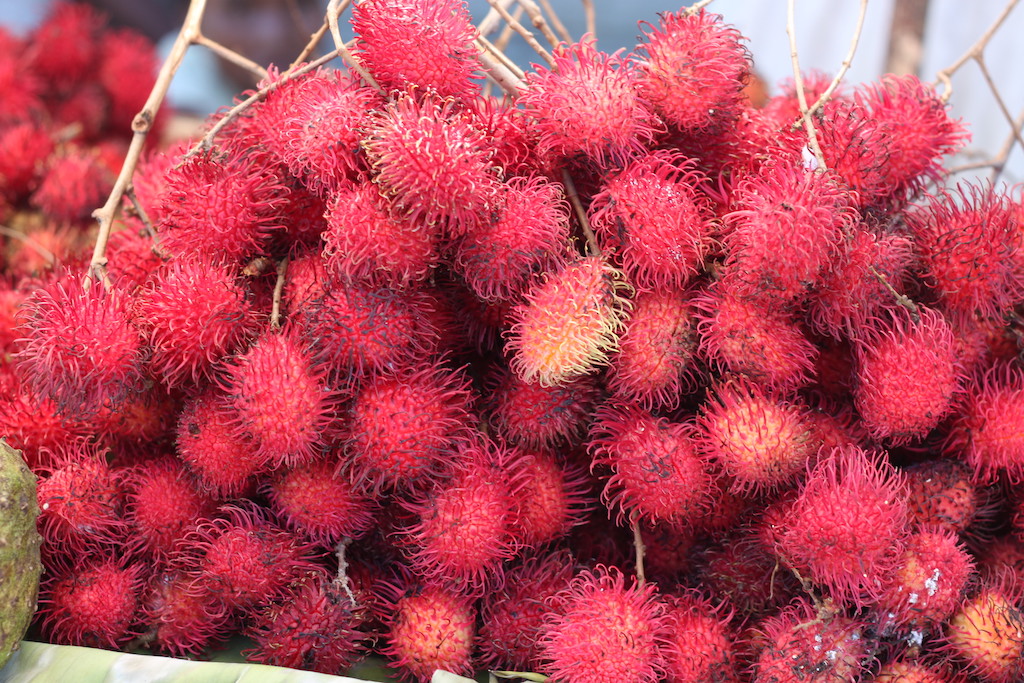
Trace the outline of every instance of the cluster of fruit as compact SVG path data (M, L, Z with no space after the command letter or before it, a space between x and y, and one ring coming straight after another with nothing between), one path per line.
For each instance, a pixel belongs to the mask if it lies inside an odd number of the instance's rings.
M1007 190L978 183L943 189L943 161L967 136L932 89L913 77L892 77L827 97L805 121L793 86L758 109L743 94L753 66L738 32L705 10L665 14L631 54L604 54L587 41L562 46L523 76L491 52L506 97L485 94L475 29L461 0L363 0L352 8L356 58L370 78L323 68L295 78L272 71L258 102L224 120L212 144L149 154L134 174L134 197L107 249L109 283L86 278L82 258L36 276L6 347L16 361L3 374L0 426L37 474L45 574L36 628L54 642L199 655L239 631L252 639L252 660L337 673L372 651L408 680L427 681L435 669L537 671L559 681L961 681L965 670L984 682L1010 683L1024 671L1024 497L1024 370L1020 361L1024 291L1024 207ZM8 198L29 197L51 223L84 219L79 175L56 162L11 175L10 142L0 158ZM90 16L66 5L49 25L79 35ZM53 145L53 131L25 122L2 137L35 135ZM830 79L811 74L803 83L809 103L827 90Z

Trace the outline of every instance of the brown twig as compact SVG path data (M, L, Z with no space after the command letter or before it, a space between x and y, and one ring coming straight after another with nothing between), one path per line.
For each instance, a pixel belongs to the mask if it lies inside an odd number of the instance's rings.
M161 67L154 85L141 111L137 114L132 123L133 134L126 156L112 190L104 206L93 212L93 217L100 223L88 271L83 282L83 287L91 287L93 277L99 279L108 289L111 285L106 269L106 249L115 216L142 152L147 135L151 129L157 112L166 94L171 81L178 68L188 48L201 35L200 28L207 0L191 0L183 25L166 59Z
M986 82L991 90L999 108L1005 118L1010 124L1012 134L1016 142L1020 145L1022 150L1024 150L1024 142L1019 131L1019 127L1001 95L997 86L988 69L983 55L980 54L975 58Z
M949 67L938 72L935 79L943 84L944 90L940 97L943 102L948 102L954 90L951 78L952 74L961 68L968 60L980 58L985 48L1020 0L1009 0L997 19L975 43L957 60Z
M540 44L531 32L512 16L499 0L487 0L493 9L497 10L502 19L517 32L538 55L547 62L550 66L554 67L555 63L554 57L545 49Z
M548 41L552 47L557 47L560 42L558 38L552 31L544 17L541 8L532 0L517 0L518 4L526 13L529 16L534 27L540 31Z
M474 42L479 50L477 58L483 67L487 76L512 97L516 97L525 85L521 77L512 71L501 61L501 52L496 50L484 37L478 36Z
M646 547L643 541L640 525L637 519L633 519L631 524L633 535L633 541L635 553L635 565L638 585L643 586L646 581L644 563Z
M602 254L595 235L587 217L586 212L579 197L574 183L567 170L563 169L561 174L567 197L573 207L582 230L586 239L589 255L596 256Z
M868 0L861 0L860 9L858 18L847 55L830 84L813 105L808 108L808 115L813 116L832 96L850 67L854 58L863 29Z
M277 267L277 277L273 291L272 304L272 308L270 322L271 329L276 330L281 328L280 317L281 319L281 304L283 289L287 275L287 271L289 262L289 258L286 255L279 263Z
M583 7L586 20L587 33L591 36L596 45L597 38L596 29L596 15L594 5L592 0L581 0Z
M349 67L356 71L366 84L373 88L383 95L387 95L383 89L353 54L346 43L341 38L338 20L340 13L347 8L352 0L330 0L326 14L337 53Z
M699 0L699 1L690 6L685 9L686 15L692 15L698 13L702 9L710 4L714 0Z
M808 139L808 146L817 161L817 172L824 172L826 168L826 163L818 141L816 131L811 117L806 98L796 43L795 20L795 0L787 0L787 33L789 37L792 64L794 73L794 84L801 113L802 120Z
M914 301L905 295L897 291L889 282L885 275L879 272L873 265L869 265L868 269L883 285L890 293L898 304L907 310L911 316L912 320L916 323L920 323L920 313L918 307Z
M306 45L300 53L289 66L289 71L294 70L311 55L330 28L330 23L326 13L324 19L318 30L312 34Z
M549 0L540 0L541 4L546 12L552 26L564 42L569 43L574 42L571 35L561 21L551 5Z
M486 36L496 30L500 23L500 13L492 6L488 12L478 25L477 28L478 35ZM502 6L507 8L514 4L515 0L499 0Z
M143 224L148 235L151 239L156 236L157 232L145 209L139 201L135 192L134 185L129 184L125 191L125 195L131 203L134 210Z
M267 71L264 67L236 52L219 43L212 40L201 34L195 37L195 43L208 49L224 59L248 71L255 76L256 80L263 80L268 76Z

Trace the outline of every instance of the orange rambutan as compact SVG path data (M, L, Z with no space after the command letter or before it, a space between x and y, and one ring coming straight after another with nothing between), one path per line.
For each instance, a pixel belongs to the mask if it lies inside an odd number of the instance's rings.
M620 295L627 286L621 272L611 266L600 256L579 257L535 286L526 294L525 302L517 306L512 313L514 321L507 335L505 349L511 360L511 368L526 382L538 381L542 386L558 385L589 373L608 362L608 355L618 347L618 338L624 326L623 320L630 303Z
M1024 670L1024 619L1019 608L1019 589L1013 588L1011 580L997 580L984 583L975 593L966 598L947 622L942 651L949 654L976 677L988 683L1008 683L1019 680Z
M1013 483L1024 481L1024 371L1012 363L998 363L968 383L966 397L961 403L947 437L946 446L948 451L963 459L973 470L974 477L983 481L994 481L1001 472Z
M607 179L598 193L594 195L589 211L598 243L619 261L630 282L641 290L660 290L668 288L682 288L701 271L710 245L709 202L699 189L708 179L696 170L694 161L670 152L653 152L630 162Z
M586 38L580 42L557 48L554 55L554 63L550 68L540 67L526 74L526 85L516 98L537 137L537 149L539 154L552 160L582 156L602 166L625 163L629 158L643 153L663 124L638 93L638 71L617 54L609 55L597 50L592 39Z
M665 522L677 525L692 524L709 505L712 475L706 456L697 450L697 429L691 422L671 422L631 404L613 399L596 409L592 418L588 448L592 456L591 470L608 468L611 472L601 496L610 509L614 509L619 521L643 519L650 522Z

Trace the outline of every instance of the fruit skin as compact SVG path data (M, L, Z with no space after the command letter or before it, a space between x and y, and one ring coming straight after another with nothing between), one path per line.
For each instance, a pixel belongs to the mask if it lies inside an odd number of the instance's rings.
M35 528L39 510L36 500L36 479L22 459L20 452L10 447L5 440L0 439L0 669L25 634L36 608L36 599L42 568L40 556L41 537Z
M667 680L671 683L700 683L706 681L717 683L739 683L740 679L735 645L736 637L729 625L732 615L724 602L717 605L694 591L688 591L682 595L668 599L667 618L670 644L667 650Z
M1024 479L1024 371L1011 363L997 363L968 384L967 395L946 439L946 449L966 462L972 469L976 479L986 482L995 481L1000 473L1017 485Z
M587 376L555 386L548 386L524 381L508 368L501 366L489 375L484 396L487 402L486 412L497 434L511 442L536 447L548 447L576 442L585 431L589 415L601 397L601 390L595 377Z
M966 599L954 615L948 621L942 649L964 664L980 679L989 683L1008 683L1019 680L1024 668L1024 622L1019 607L1019 600L1009 588L1001 579L983 585L976 594Z

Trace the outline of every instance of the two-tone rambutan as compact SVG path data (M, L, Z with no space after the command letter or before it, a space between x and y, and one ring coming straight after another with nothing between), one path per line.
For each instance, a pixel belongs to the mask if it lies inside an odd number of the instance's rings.
M254 332L257 319L247 291L237 277L235 267L188 258L173 260L157 272L135 299L136 324L145 336L151 350L149 370L170 387L211 378L214 365L227 355L236 351L244 340Z
M569 250L569 210L560 186L535 175L527 177L513 177L501 185L496 217L471 227L455 244L454 265L476 295L485 300L515 300L526 290L532 277L537 273L556 270L563 265Z
M679 525L691 524L708 505L712 476L706 456L697 450L696 426L689 422L671 422L629 403L612 400L597 409L592 418L588 447L592 455L592 468L608 468L611 472L602 495L610 509L614 509L619 519L661 521Z
M682 130L697 131L717 128L724 122L734 118L744 99L743 90L752 71L751 60L738 30L723 23L721 16L702 11L698 12L681 11L661 15L658 26L643 25L644 37L637 49L638 84L641 93L667 122Z
M536 285L527 293L525 302L514 309L512 326L507 335L505 350L511 357L511 368L526 382L536 381L547 386L560 384L591 372L608 361L608 355L617 348L629 302L621 296L626 286L621 273L599 255L578 258Z
M561 591L555 596L559 609L545 618L540 637L542 664L541 671L556 680L577 683L589 681L635 681L639 683L653 683L665 675L665 659L666 627L665 606L654 583L640 584L632 582L627 586L625 577L617 568L600 565L592 571L582 571Z
M779 555L808 580L826 588L830 596L842 604L864 604L865 600L880 594L898 566L905 546L909 525L904 478L879 453L871 454L854 446L835 450L811 470L796 499L786 511L776 543Z
M701 270L710 246L709 202L699 189L708 179L696 170L694 161L669 152L654 152L631 162L606 180L590 205L590 217L599 245L614 255L629 279L638 289L658 291L669 288L683 288Z
M332 415L333 401L322 370L313 364L311 357L296 333L271 331L260 337L247 351L225 368L224 387L237 411L238 421L235 426L240 438L251 437L257 450L257 458L266 460L273 465L292 465L312 460L324 444L324 434Z
M357 36L355 53L384 90L431 90L443 97L472 98L480 89L475 76L479 68L474 45L475 30L464 0L369 0L354 7L351 22Z
M726 602L716 604L692 590L680 596L667 598L668 606L666 613L668 645L665 649L667 681L671 683L700 683L706 681L717 681L724 683L739 681L739 665L734 645L735 637L728 623L732 617Z
M874 321L861 333L856 350L856 369L854 391L854 404L862 419L862 424L873 438L884 440L891 445L899 445L923 437L940 423L954 407L954 399L960 395L964 378L952 329L941 313L919 306L914 313L898 308L889 321Z
M575 441L584 433L590 412L597 404L602 394L596 378L588 376L554 386L545 386L536 382L527 382L502 365L491 374L484 395L487 402L487 414L491 424L499 435L512 442L532 446L555 446Z
M948 620L942 650L951 655L979 679L991 683L1008 683L1019 680L1024 668L1024 619L1019 608L1019 589L1013 589L1007 580L983 584L977 592L966 599Z
M145 571L143 564L128 564L121 560L102 556L88 559L59 570L45 582L40 591L40 610L37 617L48 640L58 644L117 649L135 636Z
M999 473L1003 473L1013 482L1024 480L1024 371L1012 364L1000 363L993 366L982 375L969 383L966 397L947 437L947 450L963 459L974 471L977 478L987 481L994 480Z
M610 55L596 50L593 40L586 40L556 49L551 68L541 66L526 75L526 86L519 94L517 101L538 137L537 148L541 155L552 159L584 157L604 166L625 162L631 157L641 154L663 125L638 92L638 74L636 69L618 55Z
M23 349L17 356L19 370L33 390L54 400L63 411L74 410L76 414L95 412L103 402L117 402L139 388L142 380L141 364L145 354L142 339L131 323L126 297L116 289L107 289L94 281L87 287L78 279L66 278L67 282L57 282L35 291L26 301L20 330L25 336Z
M488 217L499 190L498 178L491 161L491 144L469 115L460 112L454 101L431 96L420 98L408 94L400 96L370 116L366 122L362 144L373 171L373 179L382 194L390 198L395 211L415 222L440 223L453 235L461 234L466 228Z
M349 469L351 478L365 489L373 491L413 488L429 482L447 471L453 463L456 447L465 441L469 432L472 398L467 380L461 371L454 371L436 362L414 365L395 372L376 375L359 388L351 404L348 432L348 460L344 466Z
M134 468L125 475L124 487L127 491L125 519L130 529L130 545L153 557L160 558L169 557L178 541L196 528L202 519L212 516L216 507L212 498L201 492L181 461L173 456L160 456Z
M440 231L436 225L431 225L407 216L395 215L388 201L381 197L376 186L368 182L336 190L325 215L327 226L323 234L323 252L328 270L334 275L347 279L359 279L399 288L412 282L424 281L440 262Z

